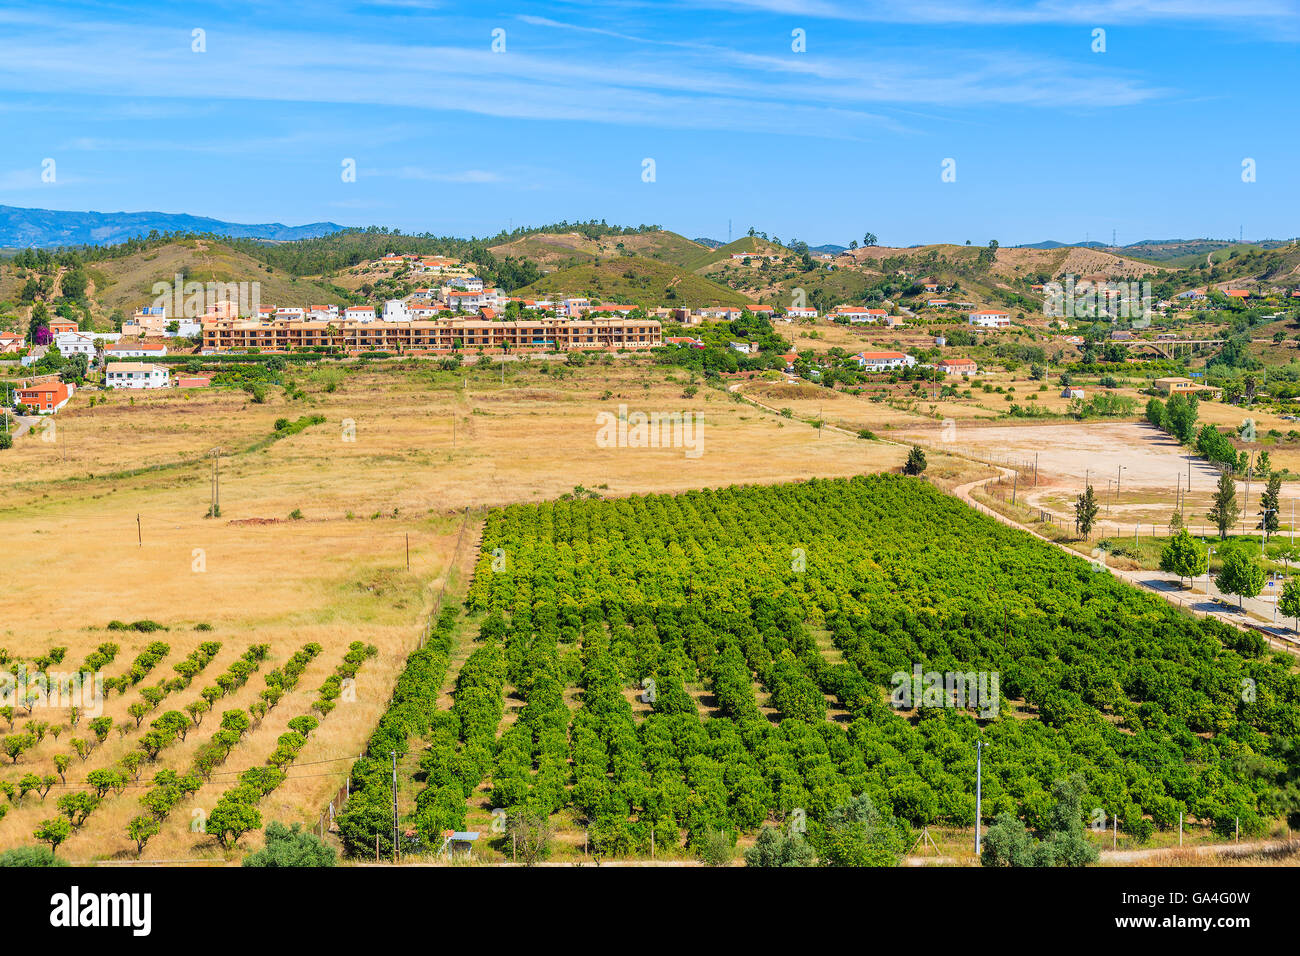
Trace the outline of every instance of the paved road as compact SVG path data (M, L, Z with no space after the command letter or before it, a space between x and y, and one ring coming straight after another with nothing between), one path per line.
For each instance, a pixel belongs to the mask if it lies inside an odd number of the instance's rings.
M11 433L14 437L20 436L33 427L41 420L40 416L12 416L17 425Z

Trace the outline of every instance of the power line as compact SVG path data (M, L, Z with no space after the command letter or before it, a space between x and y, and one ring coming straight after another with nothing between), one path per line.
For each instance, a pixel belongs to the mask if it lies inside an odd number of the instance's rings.
M270 768L268 763L239 770L229 770L215 771L205 778L205 783L212 782L211 778L221 776L240 775L250 770ZM50 786L50 789L75 790L93 792L96 788L87 784L61 783ZM342 761L358 761L357 755L306 762L294 765L304 767ZM129 789L151 789L158 785L151 782L133 782L110 788L115 791ZM306 779L336 776L337 771L326 773L298 774L286 774L283 780Z

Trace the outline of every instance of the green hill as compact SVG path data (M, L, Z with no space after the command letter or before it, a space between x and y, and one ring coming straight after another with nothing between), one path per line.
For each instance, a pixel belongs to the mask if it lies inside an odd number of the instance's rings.
M641 256L678 265L682 265L706 252L707 248L677 234L662 229L637 233L590 236L578 232L530 234L490 247L492 254L499 257L512 256L526 258L542 267L563 268L578 262L629 256Z
M699 272L721 261L728 260L733 253L773 253L783 255L792 255L791 250L755 236L744 236L734 241L697 255L683 263L686 268Z
M93 282L92 299L108 313L118 308L128 311L153 301L152 286L158 282L172 283L176 274L182 274L186 282L259 282L261 304L292 306L351 301L353 297L334 286L291 276L263 264L222 242L208 239L188 238L121 258L102 260L88 265L87 272Z
M110 329L115 312L125 314L155 301L154 284L165 283L171 288L178 273L184 282L259 283L260 304L292 306L360 301L355 295L330 284L293 277L260 262L218 239L193 237L93 249L83 267L88 280L85 301L75 305L74 316L91 328ZM9 328L25 328L31 306L20 297L29 280L50 282L50 290L37 296L53 311L68 304L59 298L66 266L56 265L45 273L19 267L12 261L0 262L0 314L6 318L0 325Z
M742 305L749 301L746 297L677 266L641 256L632 256L597 261L560 270L516 291L516 295L527 297L548 297L560 295L585 296L606 302L644 306L691 307L726 305Z

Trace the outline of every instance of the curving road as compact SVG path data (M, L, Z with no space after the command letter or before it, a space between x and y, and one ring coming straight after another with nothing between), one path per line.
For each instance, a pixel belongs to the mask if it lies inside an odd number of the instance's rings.
M1275 646L1294 651L1300 647L1300 633L1280 622L1275 625L1266 624L1237 609L1237 597L1221 593L1212 579L1197 578L1194 586L1201 589L1199 593L1185 588L1177 576L1157 570L1126 570L1107 566L1109 573L1133 585L1159 594L1171 603L1202 616L1212 615L1227 624L1261 633ZM974 499L973 491L983 485L1012 475L1012 469L996 466L1002 474L968 482L955 488L953 493L971 507L1009 526L1030 534L1059 548L1072 556L1081 557L1079 553L1010 518ZM1242 609L1271 621L1275 609L1273 601L1255 598L1242 601Z

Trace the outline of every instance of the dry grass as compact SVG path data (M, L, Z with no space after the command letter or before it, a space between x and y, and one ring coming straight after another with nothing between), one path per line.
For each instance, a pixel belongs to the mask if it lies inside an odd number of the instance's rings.
M0 645L28 661L55 646L67 646L67 670L105 639L123 645L108 674L119 674L150 639L164 639L172 649L144 685L173 676L172 665L204 639L221 640L223 649L191 687L169 697L162 710L183 706L252 643L270 643L271 660L183 742L166 749L141 780L163 767L186 770L197 746L211 736L222 709L247 708L264 686L263 674L310 640L324 647L295 690L232 753L225 767L235 771L262 764L290 718L307 712L318 688L353 639L376 645L382 653L361 667L355 704L342 704L321 722L284 785L260 805L265 819L316 821L382 711L396 675L447 576L453 601L468 582L470 553L450 568L463 508L556 497L580 484L606 495L672 491L742 482L779 482L890 469L902 461L904 449L782 419L708 386L686 399L687 373L631 363L576 369L559 381L532 363L510 363L503 386L499 369L438 373L426 362L404 370L378 366L290 373L309 397L288 403L277 388L266 404L253 404L242 391L222 390L111 396L93 410L82 393L57 418L57 442L24 436L17 441L0 476L0 533L5 543ZM596 414L625 404L632 411L695 411L704 414L703 454L687 459L683 449L597 448ZM60 853L77 860L134 856L124 825L137 812L141 787L107 799ZM221 858L212 839L189 831L192 810L210 810L233 776L221 776L174 812L144 853L147 859ZM44 801L32 793L0 823L0 848L29 843L36 823L55 814L56 787ZM53 754L71 751L67 730L0 770L3 779L53 772ZM139 741L135 728L123 739L115 733L83 763L75 760L67 782L79 786L90 769L110 766ZM251 451L273 433L275 420L321 413L327 422ZM207 519L211 465L202 455L221 445L221 518ZM108 632L108 621L149 618L170 628L164 633ZM139 687L109 699L105 713L121 722ZM66 723L67 713L36 712L35 719ZM343 419L356 422L356 441L344 441ZM405 570L405 536L410 535L411 570Z

